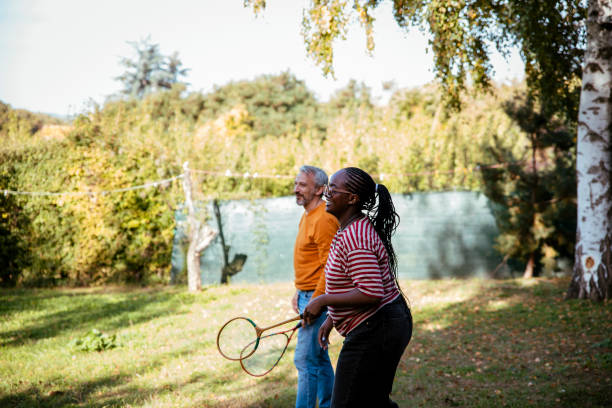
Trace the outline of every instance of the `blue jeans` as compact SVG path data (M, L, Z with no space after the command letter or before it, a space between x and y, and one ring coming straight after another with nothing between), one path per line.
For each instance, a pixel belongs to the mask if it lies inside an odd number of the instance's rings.
M298 330L298 337L294 360L295 365L298 371L298 386L296 402L296 408L315 408L317 399L319 400L319 408L330 408L332 390L334 381L334 374L327 350L323 350L318 343L318 331L328 315L325 310L314 323ZM314 291L298 291L298 308L301 314L308 303Z

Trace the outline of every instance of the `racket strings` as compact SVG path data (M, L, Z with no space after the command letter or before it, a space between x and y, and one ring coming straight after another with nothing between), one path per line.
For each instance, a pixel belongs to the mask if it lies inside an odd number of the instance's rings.
M270 372L279 362L287 349L292 337L301 326L301 322L291 329L266 334L262 334L252 320L244 317L237 317L224 324L217 335L217 346L220 353L226 358L231 360L240 361L241 366L245 372L253 376L260 377ZM301 315L274 325L262 330L269 330L300 319ZM260 337L256 334L260 332Z
M231 360L239 360L249 356L258 346L258 341L257 334L254 323L248 319L244 318L237 318L226 323L220 331L217 338L217 345L219 350L223 356Z
M258 348L249 356L240 360L243 369L249 374L253 376L263 376L269 372L279 363L285 352L289 343L290 337L285 333L274 333L269 335L260 337ZM246 355L252 346L248 344L243 355Z

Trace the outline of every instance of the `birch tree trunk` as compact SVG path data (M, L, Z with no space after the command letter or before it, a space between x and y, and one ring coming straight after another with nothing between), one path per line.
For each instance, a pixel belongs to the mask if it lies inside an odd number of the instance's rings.
M612 147L610 142L612 121L612 2L608 0L589 0L587 20L587 46L584 65L578 123L577 146L577 198L578 216L574 271L566 297L598 300L609 299L612 293L611 262L612 231L611 227L612 209L611 164Z
M205 248L210 245L217 233L205 223L201 221L197 214L193 200L191 177L187 161L183 166L184 171L183 178L183 185L185 196L185 204L188 210L188 239L189 243L187 255L188 291L195 292L201 289L200 255Z

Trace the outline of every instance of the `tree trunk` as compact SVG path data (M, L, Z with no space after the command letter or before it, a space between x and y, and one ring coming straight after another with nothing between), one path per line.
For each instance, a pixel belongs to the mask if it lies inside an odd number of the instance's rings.
M195 246L193 241L190 241L189 247L187 253L187 263L188 285L188 290L191 292L195 292L201 290L201 284L200 254L195 250L196 246Z
M532 162L531 164L532 168L531 193L531 230L533 231L536 221L536 214L538 210L536 207L536 194L538 187L538 180L536 156L537 144L537 137L535 133L530 134L532 153ZM535 270L535 254L532 252L529 257L529 259L524 272L523 279L529 279L533 278ZM533 238L537 245L538 240L534 235Z
M226 244L224 235L223 230L223 225L221 213L219 203L215 198L212 202L213 210L217 223L218 230L223 254L223 267L227 267L229 263L229 254L230 246Z
M528 262L524 271L523 277L524 279L528 279L532 278L534 274L535 258L533 253L531 253Z
M201 289L200 255L205 248L210 245L217 233L205 223L202 222L197 215L194 203L192 197L192 188L189 168L186 161L183 166L184 170L183 181L183 186L185 194L185 203L188 210L188 235L189 245L187 253L188 288L190 292L195 292Z
M577 138L577 196L578 218L574 270L567 297L598 300L609 299L612 293L611 260L612 231L611 227L612 209L611 162L612 148L610 140L612 121L612 7L609 0L589 0L587 20L587 46L584 63Z

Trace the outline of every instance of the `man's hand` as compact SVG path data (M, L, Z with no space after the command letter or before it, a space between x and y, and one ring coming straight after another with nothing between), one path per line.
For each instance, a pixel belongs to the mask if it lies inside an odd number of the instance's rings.
M293 309L296 314L299 314L298 303L298 292L297 289L292 299L291 304Z

